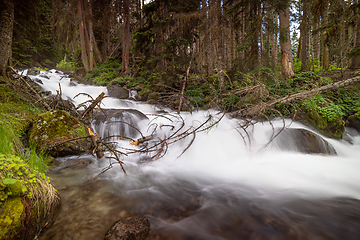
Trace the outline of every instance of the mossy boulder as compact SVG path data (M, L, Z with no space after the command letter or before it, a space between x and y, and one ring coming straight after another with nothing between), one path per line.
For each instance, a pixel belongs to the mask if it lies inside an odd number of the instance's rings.
M341 139L345 130L345 121L340 118L340 117L336 118L331 121L329 121L315 110L311 110L305 114L305 116L309 122L317 131L325 136L336 139Z
M143 101L147 101L148 97L151 92L148 88L145 88L141 89L141 91L139 91L140 100Z
M76 155L86 152L91 148L91 143L85 138L74 141L67 141L71 139L88 136L87 135L84 125L74 117L64 111L55 109L40 115L34 123L30 131L29 143L34 146L40 151L44 151L55 157L59 156Z
M157 102L160 98L160 94L157 92L151 92L148 96L147 100L149 103L153 103Z

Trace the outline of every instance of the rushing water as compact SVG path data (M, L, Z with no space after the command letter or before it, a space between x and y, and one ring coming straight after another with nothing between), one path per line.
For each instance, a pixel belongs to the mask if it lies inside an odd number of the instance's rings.
M324 138L336 148L337 156L328 156L287 151L270 146L263 148L270 139L273 127L282 127L283 121L274 121L271 126L268 122L258 123L247 130L251 137L243 139L239 132L245 135L243 131L238 129L238 120L225 117L217 125L197 134L193 144L185 153L181 154L191 141L192 136L168 146L166 154L157 161L141 163L142 155L133 154L123 158L126 176L118 165L98 176L103 169L109 165L109 160L105 158L98 160L92 156L80 156L91 161L91 165L81 168L56 168L50 175L53 184L60 192L62 199L62 206L55 223L44 231L39 239L103 239L106 232L115 221L128 216L145 216L151 221L151 233L148 239L360 239L360 135L351 131L352 144L343 140L339 141ZM42 80L44 89L56 95L60 83L64 99L72 99L78 104L87 100L86 96L73 97L81 92L85 92L96 98L102 91L106 92L106 87L70 84L70 79L52 70L45 73L50 79L34 76ZM172 123L168 118L156 118L153 114L163 110L155 106L128 100L105 98L102 107L116 109L136 109L147 115L152 123L173 125L177 130L183 122L174 116ZM198 126L211 115L216 120L219 116L214 110L181 114L185 124L184 131L191 126ZM148 128L149 120L137 121L137 126L145 136L151 134L152 129ZM284 123L291 128L303 128L311 130L300 124L287 121ZM76 160L78 156L56 159L62 163ZM168 134L165 126L156 132L159 137ZM129 141L119 141L119 146L130 148Z

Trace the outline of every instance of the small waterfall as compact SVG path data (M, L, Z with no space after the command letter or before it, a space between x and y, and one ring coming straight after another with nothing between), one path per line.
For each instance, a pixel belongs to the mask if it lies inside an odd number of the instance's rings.
M92 124L96 132L102 138L106 138L110 136L122 136L130 138L135 138L139 137L140 133L139 132L142 127L142 125L146 125L146 123L141 124L144 121L148 122L148 118L144 114L137 110L131 109L106 109L102 111L98 110L94 111ZM112 141L113 139L109 139Z

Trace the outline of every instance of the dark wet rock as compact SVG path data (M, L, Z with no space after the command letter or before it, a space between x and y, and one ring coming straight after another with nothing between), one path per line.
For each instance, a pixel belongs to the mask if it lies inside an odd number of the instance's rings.
M73 77L70 81L70 86L73 86L71 87L76 86L78 85L78 84L76 80L77 79L73 79Z
M127 99L129 96L129 91L120 86L121 85L116 84L114 85L108 85L107 88L108 94L111 98L112 97L120 99Z
M307 130L303 129L285 129L273 140L273 146L283 150L300 152L310 154L318 154L333 155L337 155L336 151L330 143L329 143L320 136Z
M356 130L360 133L360 119L359 119L354 115L350 116L349 116L346 122L346 127L348 127L352 128Z
M52 166L58 168L56 169L71 168L78 168L85 167L91 164L92 162L92 160L88 158L79 158L74 159L69 159L65 161L59 161L55 159L53 161Z
M144 239L148 236L150 228L150 224L149 220L145 218L135 217L128 217L128 218L121 220L117 221L109 230L106 234L104 240L139 240Z
M42 80L38 78L34 78L33 81L42 85L43 84Z
M64 72L57 70L56 69L55 73L63 75L64 73Z
M27 75L30 75L35 76L40 74L40 70L39 70L35 68L32 68L27 71Z
M43 74L39 75L39 77L44 77L42 78L50 79L47 75Z

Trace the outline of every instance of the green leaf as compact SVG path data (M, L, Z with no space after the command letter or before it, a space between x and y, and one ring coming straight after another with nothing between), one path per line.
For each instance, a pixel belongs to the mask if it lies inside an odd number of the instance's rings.
M15 179L5 178L3 181L3 183L7 185L12 184L14 184L18 181Z

